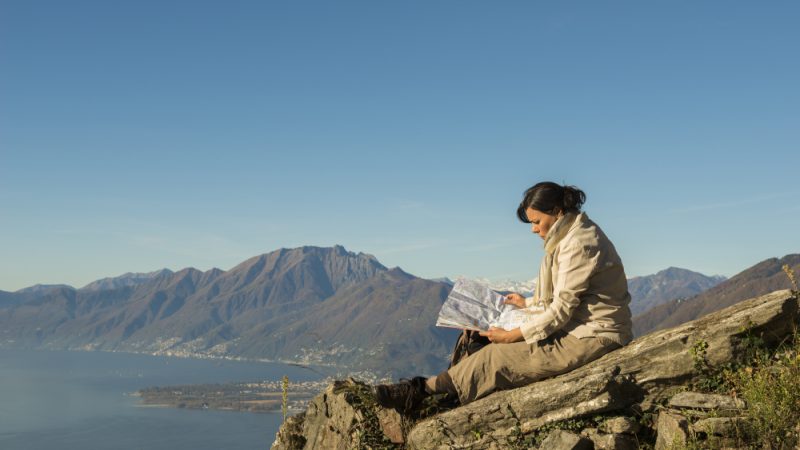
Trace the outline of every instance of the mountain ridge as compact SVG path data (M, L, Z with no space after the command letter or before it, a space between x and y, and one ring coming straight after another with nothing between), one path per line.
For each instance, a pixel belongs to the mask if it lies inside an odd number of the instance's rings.
M449 290L445 284L420 279L397 268L387 269L372 255L350 252L340 246L327 248L308 246L290 249L283 248L249 258L227 271L187 268L174 272L163 270L138 283L106 283L110 290L78 289L66 286L43 291L42 295L6 293L0 296L0 325L5 331L0 338L0 345L52 349L74 349L140 352L180 356L221 357L284 360L321 364L342 364L379 369L383 366L404 370L421 369L432 373L441 369L457 332L437 329L434 325L436 315ZM393 311L403 311L404 317L421 317L420 323L380 321ZM391 357L403 354L420 363L404 363ZM363 342L374 342L376 348L364 348ZM350 323L358 323L360 328L348 329ZM307 333L314 333L319 339L309 339Z
M630 307L633 315L639 314L659 305L672 300L692 297L724 281L725 277L717 275L709 276L686 269L671 266L652 275L628 278L628 286L632 299Z
M689 321L739 302L743 300L765 294L773 291L792 287L786 275L782 269L783 265L789 265L796 273L800 272L800 254L789 254L779 258L771 258L761 261L711 288L697 295L687 299L676 299L664 303L633 317L634 334L638 336Z

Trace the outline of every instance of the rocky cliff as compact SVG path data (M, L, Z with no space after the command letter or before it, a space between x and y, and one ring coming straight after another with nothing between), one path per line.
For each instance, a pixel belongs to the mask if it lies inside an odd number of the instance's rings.
M742 302L694 321L636 339L632 343L572 372L516 389L501 391L467 405L435 414L422 412L418 418L403 418L393 411L378 408L371 397L369 387L354 380L337 382L313 400L305 412L288 420L278 433L273 449L312 449L379 448L436 449L465 448L615 449L654 448L660 450L683 445L690 439L714 439L718 443L737 431L746 405L739 399L724 395L693 392L708 382L710 374L741 361L755 343L764 348L773 348L792 336L798 322L798 301L796 292L783 290ZM697 448L711 448L701 442Z

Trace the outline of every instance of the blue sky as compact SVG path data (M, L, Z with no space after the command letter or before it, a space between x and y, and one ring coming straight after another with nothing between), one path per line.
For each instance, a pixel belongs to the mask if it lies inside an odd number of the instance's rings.
M102 277L163 268L230 268L246 258L282 247L343 244L348 250L373 254L382 262L423 277L456 276L525 279L535 277L542 254L542 241L514 216L524 189L541 180L575 184L587 192L586 212L612 237L630 276L650 274L670 266L730 276L764 259L799 252L800 100L800 7L797 2L631 2L319 1L315 2L219 1L0 1L0 289L10 291L37 283L64 283L80 286Z

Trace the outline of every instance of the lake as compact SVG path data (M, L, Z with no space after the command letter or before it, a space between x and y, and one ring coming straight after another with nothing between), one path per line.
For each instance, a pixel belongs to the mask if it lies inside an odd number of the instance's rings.
M121 353L12 350L0 349L0 450L73 449L90 450L129 449L167 450L196 449L269 449L282 420L280 412L259 414L236 412L142 407L137 405L139 398L127 395L144 387L183 384L218 383L242 381L276 380L287 374L291 380L302 381L320 380L321 376L308 369L283 364L173 358Z

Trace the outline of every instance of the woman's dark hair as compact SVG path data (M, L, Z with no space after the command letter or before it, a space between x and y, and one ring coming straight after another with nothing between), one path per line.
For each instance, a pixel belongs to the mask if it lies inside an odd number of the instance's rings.
M571 212L575 213L580 212L580 209L586 199L586 194L575 186L564 186L551 182L540 182L525 191L524 197L517 210L517 216L522 222L529 223L526 213L526 209L531 208L547 214L556 214L563 211L565 213Z

